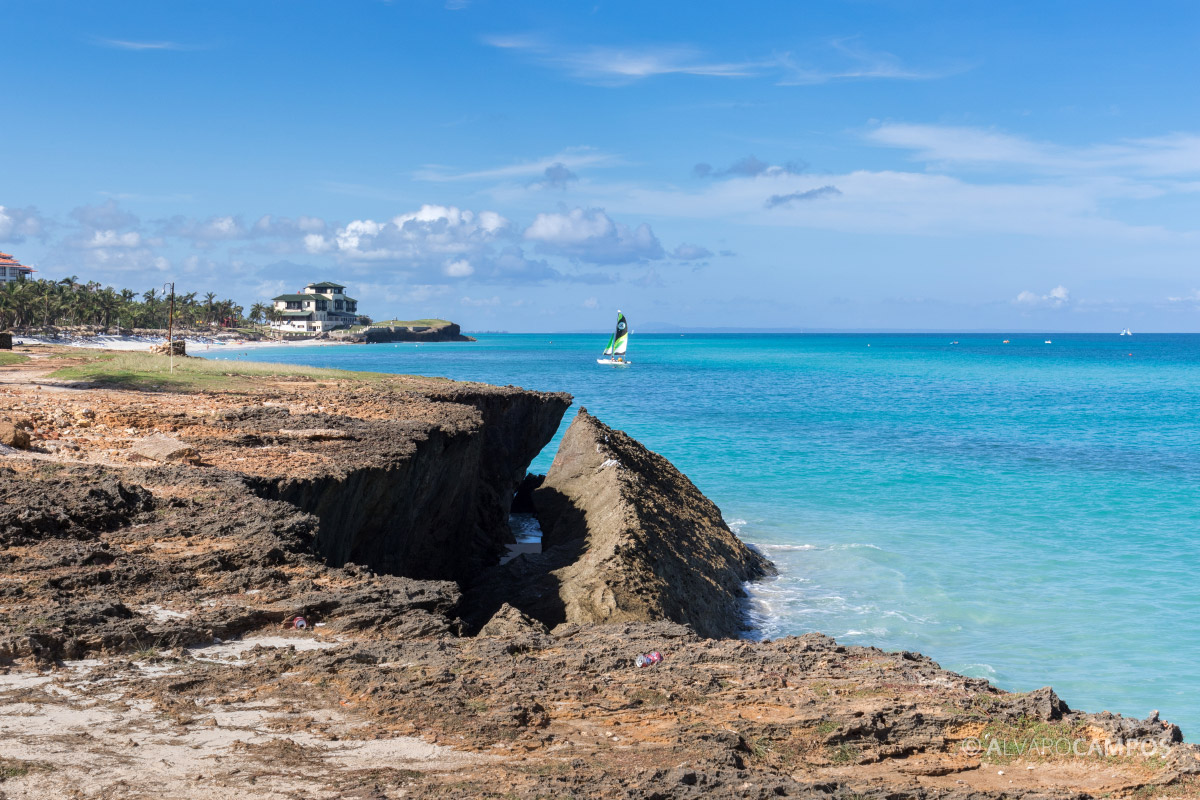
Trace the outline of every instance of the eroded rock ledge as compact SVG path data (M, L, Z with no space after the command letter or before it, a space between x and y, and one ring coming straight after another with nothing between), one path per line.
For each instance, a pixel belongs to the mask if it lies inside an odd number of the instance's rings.
M483 580L470 614L479 625L503 601L546 624L670 621L688 625L705 637L737 637L744 629L743 584L774 572L770 562L738 539L725 523L718 508L666 459L581 409L564 436L548 474L533 495L533 504L543 532L543 553L523 555L494 570Z

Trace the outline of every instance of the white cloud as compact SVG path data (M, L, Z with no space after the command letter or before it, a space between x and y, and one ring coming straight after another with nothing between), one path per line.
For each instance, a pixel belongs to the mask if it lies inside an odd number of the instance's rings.
M599 305L597 297L590 297L583 301L582 306L589 309L596 309Z
M597 46L565 47L548 43L528 35L511 36L490 36L484 38L485 43L497 48L524 52L549 65L564 69L575 78L612 83L626 83L653 76L672 74L725 77L744 77L757 74L765 64L750 62L723 62L707 59L693 47L660 45L631 48Z
M158 51L188 50L196 49L192 46L170 41L140 41L100 38L95 40L96 44L106 47L134 51Z
M681 260L696 260L710 257L713 255L711 251L701 246L687 243L682 243L670 254L673 258Z
M1039 172L1082 175L1133 175L1167 177L1200 174L1200 136L1182 133L1146 138L1122 140L1112 143L1070 147L1037 141L997 131L970 127L890 123L874 128L866 133L866 139L879 145L912 151L915 159L935 164L999 168L1019 167Z
M588 194L610 212L736 224L782 226L845 232L917 235L961 235L975 233L1014 233L1061 238L1083 237L1147 241L1187 237L1158 226L1131 224L1105 212L1113 201L1138 200L1162 196L1163 191L1134 181L1099 179L1068 181L970 181L954 176L927 172L862 170L840 174L799 174L778 169L751 176L738 175L683 188L630 184L592 185ZM795 202L806 197L819 202ZM783 201L769 208L772 199Z
M904 66L897 57L889 53L869 50L856 39L835 39L808 54L829 64L822 66L810 66L801 63L790 53L768 55L758 59L726 60L711 58L697 48L686 45L657 44L636 46L564 46L530 35L486 36L484 42L494 47L523 53L548 66L563 70L572 77L586 82L617 86L662 75L685 75L726 78L772 77L778 85L793 86L819 84L837 80L864 79L923 80L943 77L961 69L938 71L916 69Z
M501 300L497 295L489 298L472 298L466 295L460 299L460 303L465 306L476 307L486 307L497 306L501 304Z
M541 251L595 264L616 264L663 258L664 251L649 226L643 223L633 229L614 221L601 209L576 208L566 213L540 213L524 233L525 238L536 243Z
M1027 306L1059 308L1070 303L1070 291L1064 286L1060 285L1050 290L1049 294L1039 295L1027 290L1020 292L1015 299L1016 303Z
M835 81L881 79L890 80L929 80L945 77L963 70L962 66L941 70L919 69L905 66L897 56L887 52L870 50L856 37L831 40L828 45L834 56L832 65L814 68L800 63L788 52L780 60L787 70L777 84L787 86L800 86L821 84Z
M452 172L443 167L432 164L414 174L417 179L434 182L445 182L475 180L507 180L540 176L549 179L553 173L558 173L561 181L562 175L561 170L569 171L587 167L610 166L620 162L615 156L589 147L578 147L564 150L556 154L535 160L481 170L465 172Z
M142 245L142 236L136 232L120 232L113 230L103 230L101 231L93 231L91 237L85 241L84 246L91 248L134 248Z
M38 237L44 235L46 227L46 223L36 209L31 207L22 209L0 206L0 241L19 243L30 237Z
M474 269L470 263L464 259L449 261L443 266L443 271L447 276L457 278L470 276L474 273Z

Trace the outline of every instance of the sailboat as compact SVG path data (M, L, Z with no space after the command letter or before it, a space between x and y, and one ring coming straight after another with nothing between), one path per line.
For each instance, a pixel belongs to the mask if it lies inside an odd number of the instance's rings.
M1127 328L1124 328L1120 334L1122 336L1130 336L1132 335L1131 331Z
M616 328L602 354L608 357L597 359L598 364L624 367L629 366L631 362L624 358L628 344L629 333L626 318L619 309Z

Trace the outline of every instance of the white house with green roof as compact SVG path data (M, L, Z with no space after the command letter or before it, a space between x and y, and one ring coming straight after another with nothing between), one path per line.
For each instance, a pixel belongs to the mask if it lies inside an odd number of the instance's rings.
M357 316L357 301L345 295L345 286L330 282L309 283L296 294L285 294L273 298L276 319L270 324L273 329L285 332L320 332L355 324Z

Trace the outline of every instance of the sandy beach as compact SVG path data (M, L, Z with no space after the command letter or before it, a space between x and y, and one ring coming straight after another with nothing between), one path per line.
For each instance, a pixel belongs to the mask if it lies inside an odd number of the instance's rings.
M14 345L50 345L109 350L147 352L152 346L163 344L167 337L157 336L121 335L96 335L92 336L63 336L56 338L45 336L14 336ZM185 339L188 352L192 354L228 352L286 346L324 346L349 344L343 341L310 339L286 341L269 340L261 341L193 337Z

